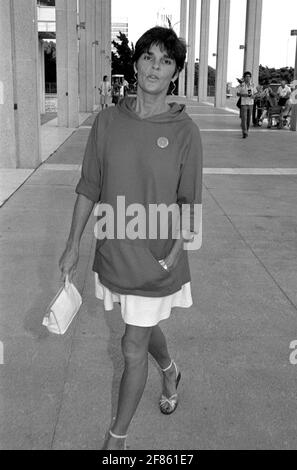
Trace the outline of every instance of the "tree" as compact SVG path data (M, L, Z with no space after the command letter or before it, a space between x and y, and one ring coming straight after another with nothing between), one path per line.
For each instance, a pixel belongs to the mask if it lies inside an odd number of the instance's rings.
M294 76L294 69L291 67L283 67L279 69L265 67L261 65L259 67L259 83L261 84L265 84L267 80L268 80L275 83L279 83L281 80L285 80L289 83L293 80Z
M114 53L112 50L112 74L123 74L130 85L135 82L133 63L132 59L134 52L134 46L132 42L130 48L129 41L126 35L120 32L117 37L119 41L112 41L113 46L116 50Z

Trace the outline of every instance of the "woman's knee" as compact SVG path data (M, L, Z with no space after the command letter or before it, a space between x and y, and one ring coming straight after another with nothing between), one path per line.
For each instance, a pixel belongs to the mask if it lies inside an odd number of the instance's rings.
M147 360L149 339L151 331L140 331L136 335L134 330L132 334L126 331L126 332L122 338L122 350L124 358L126 363L133 365L137 365L141 363L146 360ZM144 330L149 330L148 328Z

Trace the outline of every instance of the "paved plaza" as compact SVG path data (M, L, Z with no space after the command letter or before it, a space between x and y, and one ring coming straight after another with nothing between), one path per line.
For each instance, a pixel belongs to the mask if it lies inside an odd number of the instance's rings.
M163 324L172 356L181 369L182 377L179 388L180 403L174 415L165 416L160 413L158 403L161 390L161 376L154 363L150 361L147 386L129 431L127 449L297 449L296 365L290 363L290 344L297 339L297 237L297 133L286 130L252 128L248 139L242 140L239 117L235 110L216 109L210 104L187 101L188 112L201 129L204 151L203 242L201 251L189 252L194 303L190 309L174 309L170 319ZM83 297L81 310L64 337L51 334L41 324L47 306L59 287L58 262L68 236L82 157L94 115L82 117L78 130L58 129L53 121L42 126L42 138L48 140L49 157L36 169L22 175L16 170L14 183L3 198L0 211L1 231L1 312L0 337L4 351L4 364L0 365L1 449L100 449L105 432L115 412L117 392L123 365L119 343L124 329L118 306L113 312L104 312L101 302L94 298L94 277L91 270L95 244L93 233L94 217L91 217L82 240L78 272L75 282ZM13 177L2 171L3 183ZM57 141L63 144L54 149Z

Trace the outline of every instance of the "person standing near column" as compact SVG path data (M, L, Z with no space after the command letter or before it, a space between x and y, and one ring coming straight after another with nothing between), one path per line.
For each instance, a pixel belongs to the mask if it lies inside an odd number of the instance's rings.
M105 75L99 87L99 91L101 96L100 101L102 109L103 110L105 106L107 108L110 103L111 91L111 85L109 81L108 82L108 77L109 76Z
M237 92L237 96L241 98L241 122L242 132L243 138L247 138L252 116L253 111L254 99L255 94L256 96L257 91L256 87L252 84L252 76L250 72L246 71L243 76L244 80L242 84L238 87Z

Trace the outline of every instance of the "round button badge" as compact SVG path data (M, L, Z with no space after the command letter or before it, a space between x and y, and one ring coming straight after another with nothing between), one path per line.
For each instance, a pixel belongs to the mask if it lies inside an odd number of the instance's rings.
M163 149L167 147L169 144L169 142L167 138L165 137L159 137L157 141L157 145L161 148Z

